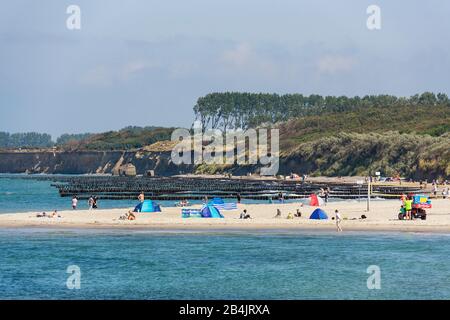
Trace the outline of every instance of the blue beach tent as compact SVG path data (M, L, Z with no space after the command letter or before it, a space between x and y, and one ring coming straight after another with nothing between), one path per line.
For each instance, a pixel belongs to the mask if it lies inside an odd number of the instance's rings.
M151 200L145 200L144 202L140 203L135 207L134 212L141 212L145 213L156 212L161 212L161 210L160 205L157 204Z
M314 210L310 217L310 219L322 220L323 218L324 220L328 219L328 217L327 215L322 209L318 208Z

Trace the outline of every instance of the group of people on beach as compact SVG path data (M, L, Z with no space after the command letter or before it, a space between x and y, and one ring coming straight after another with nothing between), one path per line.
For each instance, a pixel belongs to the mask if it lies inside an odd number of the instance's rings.
M336 208L335 212L335 216L331 219L335 220L337 229L338 232L342 232L342 229L341 224L342 218L338 210ZM302 216L300 209L296 209L296 213L288 212L286 219L290 220L296 218L301 218ZM282 216L281 210L278 208L275 216L273 217L276 218L281 218ZM303 203L299 206L303 207Z
M293 214L290 212L288 212L286 219L294 219L296 217L300 218L302 215L300 209L296 209L296 213L294 214ZM281 218L282 216L281 210L277 208L277 211L275 216L273 217L276 218ZM301 207L303 207L303 204L300 204Z
M48 214L45 212L39 213L35 216L38 218L62 218L62 217L58 212L57 210L54 210L53 213L49 214Z
M190 205L189 201L185 199L182 199L184 200L180 200L178 203L174 204L178 207L186 207Z
M326 187L324 190L324 188L320 188L320 191L319 196L324 199L325 205L328 203L329 198L331 191L330 187Z
M445 180L442 184L442 187L441 196L445 199L450 196L450 190L448 184L449 183ZM432 185L432 189L433 195L435 198L438 196L439 190L439 181L433 181Z
M98 209L98 197L96 196L91 195L88 200L88 206L89 210ZM75 210L77 209L78 205L78 198L77 196L73 196L72 199L71 204L72 202L72 209Z
M141 192L138 196L138 200L139 202L137 206L132 210L130 210L125 214L119 217L119 220L136 220L136 216L135 213L140 212L141 212L142 208L143 205L145 200L145 196L143 192Z

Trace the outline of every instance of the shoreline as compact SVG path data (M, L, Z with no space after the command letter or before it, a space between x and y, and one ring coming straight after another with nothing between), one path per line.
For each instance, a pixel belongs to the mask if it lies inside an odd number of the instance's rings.
M228 211L223 211L224 219L204 218L181 218L181 208L173 207L162 207L162 213L138 213L136 221L118 220L119 216L125 213L127 209L106 209L89 211L85 210L68 211L60 211L61 218L37 218L35 212L0 214L0 228L5 229L44 228L53 229L78 229L125 230L208 231L212 232L233 231L301 231L336 232L335 222L331 218L334 214L334 210L338 209L343 217L342 223L343 233L347 231L364 232L408 232L431 233L450 233L450 200L433 200L433 208L427 210L428 215L427 220L401 221L396 218L400 204L400 200L391 200L372 202L370 212L365 211L366 203L347 201L332 203L321 207L329 216L329 220L310 220L309 216L316 207L305 206L301 207L299 203L253 204L238 204L238 210ZM302 213L302 218L286 219L288 212L295 213L298 208ZM246 220L239 219L239 213L245 208L253 218ZM282 218L274 218L277 209L281 210ZM362 214L367 215L367 219L360 219Z
M148 231L175 232L186 233L190 232L195 233L236 233L245 231L263 233L273 233L292 232L296 231L303 232L316 232L326 234L335 233L333 234L360 233L364 232L371 233L409 233L432 234L450 234L450 226L441 227L433 226L408 226L402 227L380 226L343 226L344 230L340 233L336 232L336 227L332 226L317 226L313 227L304 225L282 226L270 226L264 225L238 226L208 226L192 225L188 227L184 226L164 225L140 225L136 224L132 225L104 225L90 224L92 225L82 224L48 225L40 224L6 225L0 224L0 230L23 230L27 229L40 230L87 230L92 231L96 230L107 231Z

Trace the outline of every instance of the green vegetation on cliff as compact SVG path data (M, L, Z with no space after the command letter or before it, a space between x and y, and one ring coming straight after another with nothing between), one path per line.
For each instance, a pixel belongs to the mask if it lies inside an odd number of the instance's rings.
M408 134L392 131L381 133L340 133L301 143L291 147L288 151L282 152L282 173L297 172L303 172L315 175L335 176L362 175L373 174L377 171L381 171L383 175L392 176L399 174L403 176L417 179L430 178L448 178L450 174L450 133L437 137L426 135Z
M90 135L85 139L78 141L72 143L64 146L66 148L81 150L123 150L139 148L164 140L170 140L171 134L174 128L150 127L131 127L131 126L120 130Z
M419 179L424 178L448 178L450 174L450 106L446 104L423 105L411 104L397 104L350 108L343 110L303 116L275 124L280 130L280 173L285 174L292 172L331 176L364 175L380 171L385 175L398 175ZM235 168L202 165L196 172L213 173L224 171L234 171Z
M419 106L409 105L407 106L398 106L394 107L388 106L361 108L345 112L328 113L320 115L308 116L288 121L279 125L280 131L280 137L283 150L287 150L299 143L314 140L344 132L368 133L377 132L381 133L389 131L422 135L440 136L450 131L450 106L442 105L431 106L433 107L418 105Z

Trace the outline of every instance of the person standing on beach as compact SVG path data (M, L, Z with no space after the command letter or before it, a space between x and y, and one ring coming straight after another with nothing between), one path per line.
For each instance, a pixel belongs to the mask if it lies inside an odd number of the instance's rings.
M72 206L73 210L76 210L77 206L78 200L76 196L73 196L72 201Z
M241 202L241 196L239 192L237 195L237 203L240 204Z
M88 204L89 210L92 210L93 208L94 203L94 199L93 196L89 196L91 197L88 199Z
M406 220L413 220L412 213L412 205L413 201L411 197L408 196L406 200L404 202L406 214Z
M438 189L438 185L436 181L433 185L433 193L435 198L437 197Z
M328 202L330 191L329 187L327 187L324 192L325 204L325 206Z
M142 192L138 195L138 199L139 203L135 208L134 211L137 212L141 212L142 208L143 205L145 200L145 196L143 192Z
M284 195L281 191L279 194L279 201L280 203L284 203Z
M335 213L335 217L337 230L338 232L342 232L341 223L341 216L338 210L336 208Z
M97 204L98 200L98 198L99 197L95 196L93 198L93 203L92 207L93 209L97 209L98 207L98 202Z

